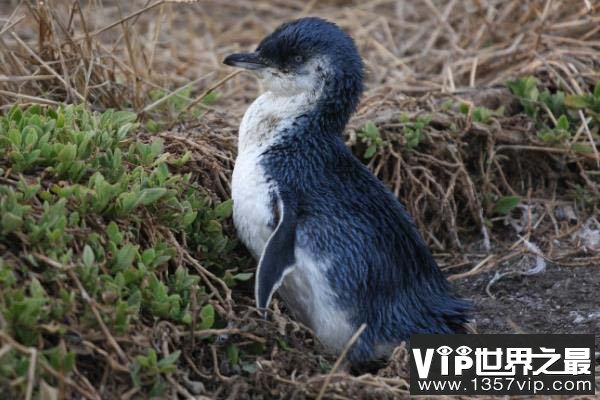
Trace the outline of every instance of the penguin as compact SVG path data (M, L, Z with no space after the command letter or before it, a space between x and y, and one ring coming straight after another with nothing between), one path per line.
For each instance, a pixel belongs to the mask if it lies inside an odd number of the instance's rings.
M466 333L470 303L454 294L404 206L383 183L376 178L345 144L342 133L350 117L357 107L363 91L363 63L353 39L335 24L319 18L309 17L285 23L263 39L255 51L232 54L223 59L224 64L250 71L261 80L264 91L246 110L239 128L238 151L232 177L233 219L238 236L258 262L255 278L255 300L258 309L265 313L276 291L294 318L311 328L328 353L339 354L362 324L367 326L346 354L351 366L358 366L386 358L402 341L409 342L411 334L443 334Z

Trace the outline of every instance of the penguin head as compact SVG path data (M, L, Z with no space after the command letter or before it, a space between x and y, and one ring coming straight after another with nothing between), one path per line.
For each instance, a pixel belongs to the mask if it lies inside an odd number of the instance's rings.
M338 106L345 106L351 114L357 104L363 88L363 64L353 39L336 25L323 19L311 17L300 19L285 23L262 40L254 52L232 54L225 58L224 64L254 71L262 81L266 89L276 95L287 96L303 93L311 94L339 102Z

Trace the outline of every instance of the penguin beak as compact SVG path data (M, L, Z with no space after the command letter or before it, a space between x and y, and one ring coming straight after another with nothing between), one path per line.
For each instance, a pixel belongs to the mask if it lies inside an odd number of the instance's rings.
M250 52L248 53L235 53L228 56L224 59L223 63L230 66L244 68L244 69L253 70L261 69L267 67L267 65L257 52Z

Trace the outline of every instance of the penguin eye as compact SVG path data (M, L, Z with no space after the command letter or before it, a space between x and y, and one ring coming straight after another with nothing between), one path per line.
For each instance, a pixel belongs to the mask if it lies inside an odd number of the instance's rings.
M295 63L299 64L302 63L303 59L304 58L300 55L295 55L293 59Z

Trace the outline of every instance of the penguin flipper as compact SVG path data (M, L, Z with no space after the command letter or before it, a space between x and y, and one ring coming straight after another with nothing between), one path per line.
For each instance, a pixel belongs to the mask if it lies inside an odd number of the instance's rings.
M283 196L278 196L279 217L280 217L277 227L269 238L261 256L257 268L255 286L255 298L258 309L265 314L274 293L281 285L286 275L293 271L295 267L295 246L296 226L297 216L292 201L285 201Z

